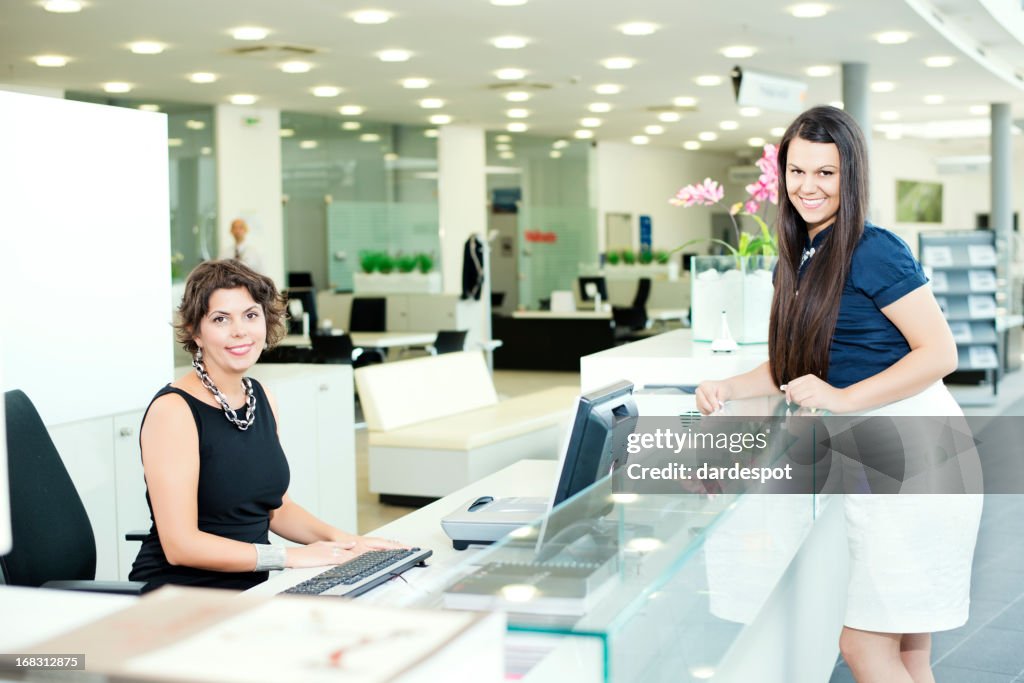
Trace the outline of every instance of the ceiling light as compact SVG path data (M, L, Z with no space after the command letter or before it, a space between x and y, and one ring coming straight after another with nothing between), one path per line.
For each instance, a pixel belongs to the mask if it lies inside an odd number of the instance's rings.
M743 59L751 57L756 53L756 48L749 46L737 45L735 46L728 46L720 50L720 53L724 56L730 59Z
M491 4L495 6L520 6L526 4L527 0L490 0Z
M674 112L666 111L658 114L657 117L660 121L667 123L671 123L678 122L681 118L681 114Z
M506 125L506 130L512 132L520 133L528 131L528 124L521 122L512 122Z
M443 108L445 104L445 100L437 98L426 98L419 100L418 104L421 108L428 109L438 109Z
M200 149L201 154L205 156L208 156L212 154L212 148L208 146L205 146Z
M692 151L700 150L701 146L700 142L696 141L689 140L684 142L682 146L687 150Z
M342 92L341 88L333 86L317 86L311 89L312 94L317 97L328 98L337 96Z
M985 115L989 114L990 110L989 105L972 105L969 109L969 113L973 115Z
M660 125L653 124L645 126L644 131L647 135L659 135L664 133L664 127Z
M497 143L494 148L498 151L506 151L511 150L512 146L508 143Z
M126 93L131 91L133 86L131 84L124 82L108 82L103 84L104 91L108 93Z
M138 105L137 109L141 111L152 112L160 112L160 105L149 103Z
M574 132L573 136L577 139L592 139L594 136L594 131L587 129L582 129Z
M805 70L805 74L810 77L819 78L832 76L834 72L834 67L827 65L816 65L809 67Z
M288 61L279 65L280 70L285 73L296 74L306 73L310 71L312 67L311 63L300 61Z
M825 16L828 11L828 6L820 3L800 3L790 7L789 11L792 16L798 18L819 18Z
M770 130L770 134L774 137L778 137L780 138L784 135L786 131L786 127L775 127Z
M945 68L951 66L956 60L950 56L938 55L936 56L930 56L924 60L925 65L932 68Z
M302 149L314 149L318 147L319 143L315 140L301 140L298 146Z
M717 133L710 131L706 131L698 133L698 138L702 141L709 142L714 141L718 139Z
M510 109L506 111L506 115L511 118L527 118L530 114L530 110L517 108L515 109Z
M893 82L885 81L872 82L870 86L871 91L877 93L886 93L891 92L895 89L895 85Z
M506 134L500 134L495 137L495 142L505 143L510 142L512 138Z
M498 154L499 158L508 160L509 159L514 159L515 157L514 153L510 151L503 151Z
M632 68L635 64L636 60L626 57L614 57L606 59L601 62L604 67L611 70L623 70Z
M42 4L44 10L55 13L75 13L81 11L83 4L75 0L48 0Z
M875 35L875 38L878 43L886 45L893 45L905 43L909 40L909 34L901 31L887 31Z
M721 130L730 131L735 130L739 128L738 122L731 120L724 120L719 123L719 127Z
M358 105L343 105L338 108L339 113L344 116L357 116L362 115L365 111L365 107Z
M621 85L608 83L600 84L594 87L595 92L602 95L612 95L619 94L623 89Z
M439 134L438 130L433 128L425 129L423 132L424 137L431 138L437 138Z
M673 98L673 104L678 107L694 107L697 103L697 99L693 97L685 96Z
M66 65L68 61L68 58L60 55L42 55L32 58L36 65L42 67L62 67Z
M722 81L721 77L716 75L700 75L695 80L696 84L703 87L712 87L720 85Z
M765 144L765 139L760 137L752 137L747 140L749 146L756 147L763 147Z
M740 115L744 117L757 117L761 115L761 110L756 107L743 107L739 109Z
M895 111L882 111L879 116L881 120L886 121L893 121L899 119L899 112Z
M398 160L399 155L393 152L387 152L383 157L385 161L393 162Z
M229 97L232 104L239 105L253 105L257 100L257 96L250 94L236 94Z
M407 78L401 81L402 87L408 89L424 89L429 87L432 83L431 79L414 77L412 78Z
M365 142L376 142L380 141L381 137L378 133L364 133L359 136L359 140Z
M353 12L348 15L355 23L365 25L375 25L385 23L391 19L393 14L387 11L372 9L366 9Z
M180 138L168 138L167 143L168 147L181 147L185 142Z
M199 120L187 120L185 124L186 128L193 130L201 130L205 129L206 125L205 121Z
M199 84L206 84L215 82L217 79L217 75L209 72L197 72L189 75L188 78L191 82Z
M446 125L452 122L452 116L445 114L435 114L430 116L428 120L430 124L437 125Z
M411 58L412 53L406 50L400 49L386 49L375 54L382 62L403 62L407 61Z
M490 41L493 46L500 49L520 49L525 47L530 42L527 38L519 36L499 36Z
M936 94L927 95L922 99L926 104L933 105L942 104L945 100L944 96Z
M558 150L552 149L549 153L550 158L557 159L561 157L562 156L562 152Z
M294 137L295 133L294 129L286 128L281 128L279 131L279 136L282 138L289 138Z
M588 105L587 108L589 112L596 113L606 113L612 110L612 106L610 103L600 102L596 102Z
M835 100L837 101L832 101L828 103L831 106L840 109L844 109L845 107L844 102L840 100Z
M269 30L261 27L239 27L231 30L231 34L234 39L242 41L256 41L263 40L269 34Z
M513 91L505 93L504 98L506 101L513 102L523 102L528 101L532 97L531 93L523 91Z
M143 55L150 55L159 54L163 52L166 46L162 43L151 41L140 41L129 44L129 48L132 53Z
M600 127L603 123L602 119L594 117L587 117L580 120L580 125L586 128L591 128Z
M362 128L361 122L357 121L346 121L341 123L341 130L351 131L358 130Z
M631 143L637 145L645 145L649 143L649 137L642 135L631 136Z
M657 24L647 22L630 22L617 27L619 31L626 35L633 36L645 36L650 35L657 31L659 27Z
M555 149L562 149L566 148L569 144L568 140L560 139L555 141L551 146Z
M521 69L515 68L504 68L495 72L494 75L501 80L520 80L525 78L527 72Z

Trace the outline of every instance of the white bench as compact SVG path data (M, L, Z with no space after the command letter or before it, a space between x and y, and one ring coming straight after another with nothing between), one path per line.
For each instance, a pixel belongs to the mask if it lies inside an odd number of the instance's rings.
M364 367L355 371L356 384L369 432L369 487L372 492L393 496L441 497L522 459L554 459L567 427L579 388L573 386L560 386L499 402L483 353L474 351L446 354Z

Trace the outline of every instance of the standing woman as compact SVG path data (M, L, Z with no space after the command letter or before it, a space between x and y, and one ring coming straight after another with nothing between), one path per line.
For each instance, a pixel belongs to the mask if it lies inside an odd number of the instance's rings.
M847 113L832 107L816 107L801 114L783 135L778 154L780 184L778 218L779 255L769 331L769 360L752 371L723 380L702 382L697 391L697 407L706 415L720 408L725 401L785 392L787 400L806 407L841 413L901 415L963 415L941 380L957 367L954 339L920 267L905 242L892 233L867 222L868 174L866 147L861 129ZM850 554L850 585L840 648L858 683L933 683L930 665L931 632L963 626L968 616L971 565L981 511L980 495L844 495Z
M266 580L271 569L339 564L366 550L400 547L390 541L354 536L319 520L288 497L289 468L278 437L276 402L258 382L245 376L265 348L283 337L284 302L271 280L234 259L204 262L190 273L176 323L177 339L194 357L194 370L158 391L143 418L140 440L152 525L133 565L130 579L147 582L146 591L168 583L244 590ZM269 544L269 531L304 546L286 548Z

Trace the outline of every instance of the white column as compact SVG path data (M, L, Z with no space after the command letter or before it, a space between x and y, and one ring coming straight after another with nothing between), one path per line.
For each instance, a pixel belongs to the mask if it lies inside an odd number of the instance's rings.
M280 119L279 110L221 105L215 109L218 204L218 238L220 246L233 244L229 230L232 220L242 218L249 224L250 232L248 238L259 255L263 270L281 288L284 284L281 150L279 133Z
M999 275L1004 283L1003 290L1007 297L1004 304L1009 310L1012 304L1011 277L1011 260L1013 232L1012 228L1013 212L1013 158L1012 115L1011 106L1007 103L992 103L990 107L991 127L990 139L991 157L990 174L991 190L991 205L989 226L995 233L999 263Z

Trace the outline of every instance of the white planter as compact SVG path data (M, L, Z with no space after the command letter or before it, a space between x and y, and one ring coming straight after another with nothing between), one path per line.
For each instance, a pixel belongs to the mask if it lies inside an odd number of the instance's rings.
M691 297L693 340L698 341L712 341L721 335L721 315L725 311L732 337L739 343L766 343L768 339L769 318L773 294L772 273L775 257L753 257L743 270L737 267L736 259L731 256L696 256L693 261L692 293Z
M374 273L354 273L353 278L354 293L361 294L441 293L442 289L441 273L437 270L425 274L417 272L407 273L392 272L388 274Z

